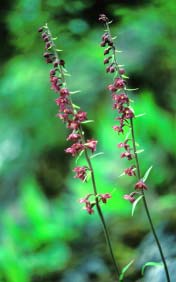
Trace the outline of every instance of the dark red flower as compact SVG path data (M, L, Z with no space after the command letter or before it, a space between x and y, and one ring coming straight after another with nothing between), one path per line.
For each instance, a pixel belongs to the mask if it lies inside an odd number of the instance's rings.
M127 108L124 108L122 117L124 118L122 119L129 119L134 117L134 114L130 108L126 107Z
M123 127L124 126L120 126L114 125L116 126L113 126L114 131L117 131L119 133L123 133L124 132Z
M74 142L79 140L81 136L79 135L81 134L76 133L73 133L69 134L69 135L66 140L69 141L74 141Z
M82 179L80 180L84 181L87 175L87 171L88 167L84 166L83 167L77 166L79 167L76 167L72 170L77 173L76 174L74 177L77 178Z
M131 195L126 194L125 196L124 194L124 199L130 201L132 204L135 200L135 198L130 194Z
M111 198L112 196L108 193L104 194L100 194L99 196L101 200L103 203L107 203L107 199Z
M125 86L125 81L121 78L116 78L114 82L114 86L118 89L124 88Z
M84 150L84 145L80 143L74 143L73 145L65 150L66 153L68 153L72 154L73 157L80 152Z
M139 180L135 185L135 189L138 190L143 190L143 189L147 190L147 187L145 183L141 180Z
M73 130L77 130L79 127L79 123L80 125L79 121L73 120L69 120L67 126L67 128L69 128Z
M100 14L99 17L99 21L103 21L101 22L105 23L109 21L108 17L104 14Z
M91 150L93 153L96 149L96 145L98 141L97 141L93 139L89 139L91 140L87 140L87 143L86 141L85 146Z
M122 142L118 144L119 149L120 148L125 148L123 149L127 150L131 147L127 144L128 140L128 139L124 142Z
M125 153L124 151L121 155L121 158L127 158L129 160L133 159L134 156L132 156L134 155L129 152L127 150Z
M87 118L87 113L83 111L78 111L75 115L75 120L77 120L81 122L86 120Z
M63 97L65 97L69 95L69 90L67 88L64 88L60 89L60 95Z
M60 111L64 111L69 103L69 100L66 98L58 97L60 98L58 98L55 100L56 104L60 107Z
M129 176L135 176L136 174L134 168L134 166L132 166L124 170L124 173Z

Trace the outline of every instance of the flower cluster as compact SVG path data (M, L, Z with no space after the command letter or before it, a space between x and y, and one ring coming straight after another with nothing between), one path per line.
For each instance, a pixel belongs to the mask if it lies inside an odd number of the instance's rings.
M58 96L55 100L56 105L58 106L58 110L57 117L64 122L66 126L70 131L70 132L66 139L67 141L71 142L70 146L64 150L73 157L75 157L84 152L87 158L89 158L88 152L93 153L96 151L97 140L93 139L85 139L84 132L82 128L82 124L87 120L87 113L83 111L77 106L73 105L71 96L73 92L69 91L67 87L66 80L65 78L66 74L65 63L63 59L60 59L52 36L47 25L46 25L37 30L41 33L41 37L45 44L45 51L43 55L47 64L51 64L53 66L50 70L50 80L51 88ZM89 161L87 166L78 166L73 169L75 173L74 177L79 179L82 181L87 181L88 172L92 174L92 168ZM88 200L89 196L85 196L85 201L80 201L86 204L85 208L90 215L93 211L96 201L94 199L94 204ZM106 203L107 199L110 198L110 194L103 194L98 196L95 190L93 196L98 198L98 202Z
M86 211L90 214L94 213L93 207L97 204L96 203L95 199L93 200L89 199L92 197L90 196L94 196L94 194L87 194L85 198L81 198L80 201L80 203L84 203L86 205L82 208L86 210L88 210ZM106 204L108 199L111 198L111 195L108 193L104 194L97 194L96 198L99 204L101 202L105 204Z
M114 42L114 38L112 38L109 26L110 22L106 15L102 14L99 16L99 20L105 25L105 31L102 36L100 46L104 48L104 55L105 57L103 62L106 66L106 73L114 73L114 78L112 84L108 85L108 88L111 94L113 103L113 109L117 111L117 116L115 119L119 123L113 126L114 131L118 132L118 134L124 134L125 127L131 128L132 121L135 117L134 112L130 106L130 100L128 94L127 84L126 79L128 78L125 74L125 69L121 67L118 63L118 59L116 54L119 52L116 48ZM132 138L130 139L126 139L125 141L118 144L118 147L124 150L119 157L125 158L130 161L136 158L136 152L132 143ZM132 164L131 166L125 169L123 174L130 176L136 176L136 165ZM148 188L143 181L139 180L135 185L134 189L139 191L143 190ZM135 199L134 196L137 192L133 192L129 195L126 195L123 197L133 203Z

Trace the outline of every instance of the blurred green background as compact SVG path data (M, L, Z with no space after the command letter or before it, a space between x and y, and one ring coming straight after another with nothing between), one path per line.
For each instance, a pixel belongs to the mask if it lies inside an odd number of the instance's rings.
M135 123L137 141L145 152L140 155L140 161L143 174L153 164L153 169L148 180L149 189L147 196L156 226L160 224L160 217L164 221L174 222L176 218L175 203L176 124L175 120L176 98L176 31L175 27L176 9L175 0L127 1L63 0L13 0L2 0L0 14L1 27L0 78L0 94L1 98L0 111L0 203L1 210L0 223L1 227L0 236L1 245L0 252L0 282L53 282L57 281L68 282L111 281L111 263L106 247L103 232L96 214L88 216L77 200L91 191L90 183L84 184L73 178L74 160L63 152L68 146L65 140L68 133L62 123L56 118L57 108L54 102L57 95L50 90L49 75L50 66L45 64L43 57L44 45L37 31L47 21L54 36L59 36L55 44L64 51L62 55L71 76L67 81L71 90L81 90L81 94L75 95L75 100L88 114L89 119L95 119L94 123L86 126L87 135L98 139L97 152L105 153L93 160L99 192L113 193L113 197L103 208L109 227L115 253L121 267L138 256L138 247L144 235L150 231L142 206L138 207L134 217L131 217L131 205L123 199L123 195L133 190L134 179L119 176L129 163L119 157L120 151L117 146L121 139L112 129L114 122L111 99L107 87L113 77L105 73L103 62L103 49L99 46L104 27L97 21L100 13L106 13L113 21L112 29L113 35L117 35L117 44L123 52L119 56L119 62L125 64L127 73L130 77L130 88L139 88L138 92L132 93L136 114L146 113L146 115L137 119ZM128 273L130 279L140 276L133 266Z

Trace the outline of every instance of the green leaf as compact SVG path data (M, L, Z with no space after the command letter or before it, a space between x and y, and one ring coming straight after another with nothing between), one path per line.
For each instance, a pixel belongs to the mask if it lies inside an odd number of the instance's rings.
M134 202L132 206L132 217L134 214L134 212L137 205L142 198L144 196L142 195L138 197Z
M134 91L139 90L139 88L135 88L131 89L129 88L125 88L125 90L130 91Z
M74 104L72 104L74 109L80 109L80 107L78 105Z
M129 79L129 77L123 74L122 75L121 74L122 78L127 79Z
M62 52L64 50L58 49L55 50L58 52Z
M135 118L141 117L145 115L146 115L146 113L142 113L142 114L135 115Z
M83 124L94 122L94 120L88 120L84 121L80 123Z
M143 182L147 182L146 181L149 175L151 170L152 170L153 167L152 166L150 167L149 168L146 172L143 178L142 179Z
M78 155L78 157L76 159L76 164L82 155L84 151L83 149Z
M144 149L140 149L142 150L138 150L137 149L136 154L140 154L140 153L144 152Z
M71 95L76 94L82 92L79 90L75 91L70 91L70 93Z
M147 266L161 266L164 264L157 262L148 262L144 264L141 271L142 275L144 275L144 271Z
M91 159L100 155L104 154L104 152L100 152L91 156L90 157Z
M132 261L131 261L124 267L123 268L120 275L119 280L121 282L122 282L122 280L124 277L125 272L127 271L134 261L133 259Z

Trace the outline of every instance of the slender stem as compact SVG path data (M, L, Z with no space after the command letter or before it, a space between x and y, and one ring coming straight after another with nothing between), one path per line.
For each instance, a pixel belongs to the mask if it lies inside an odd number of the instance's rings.
M117 277L121 276L120 275L120 271L117 265L114 254L112 248L111 242L109 234L104 217L98 200L96 196L97 196L97 189L95 180L94 171L88 154L86 148L85 151L85 155L87 162L88 162L91 173L91 177L94 193L94 194L96 198L96 206L103 228L107 244L111 257Z
M95 198L95 202L98 213L99 216L102 224L106 240L112 260L116 274L117 274L117 279L119 278L120 274L120 272L116 262L112 248L111 242L109 234L104 217L97 196L98 195L97 190L96 184L93 167L88 153L86 148L84 149L85 157L86 159L91 173L91 177L94 194ZM46 23L46 28L47 28L50 39L52 43L52 47L56 59L59 60L59 58L54 41L53 41L51 33ZM61 75L62 81L66 88L66 86L67 86L65 77L65 73L62 66L59 65L59 71ZM84 132L80 124L78 130L79 131L83 145L85 143ZM69 102L72 109L74 113L75 111L75 109L70 96ZM123 282L122 279L121 282Z
M170 278L168 268L166 262L161 245L158 237L152 220L147 203L144 191L142 189L143 201L143 202L148 219L152 232L159 250L160 254L164 267L167 280L167 282L170 282ZM139 181L141 178L140 168L139 163L138 156L136 152L136 146L134 130L133 122L132 118L130 119L131 131L133 147L134 154L136 162L137 176Z

